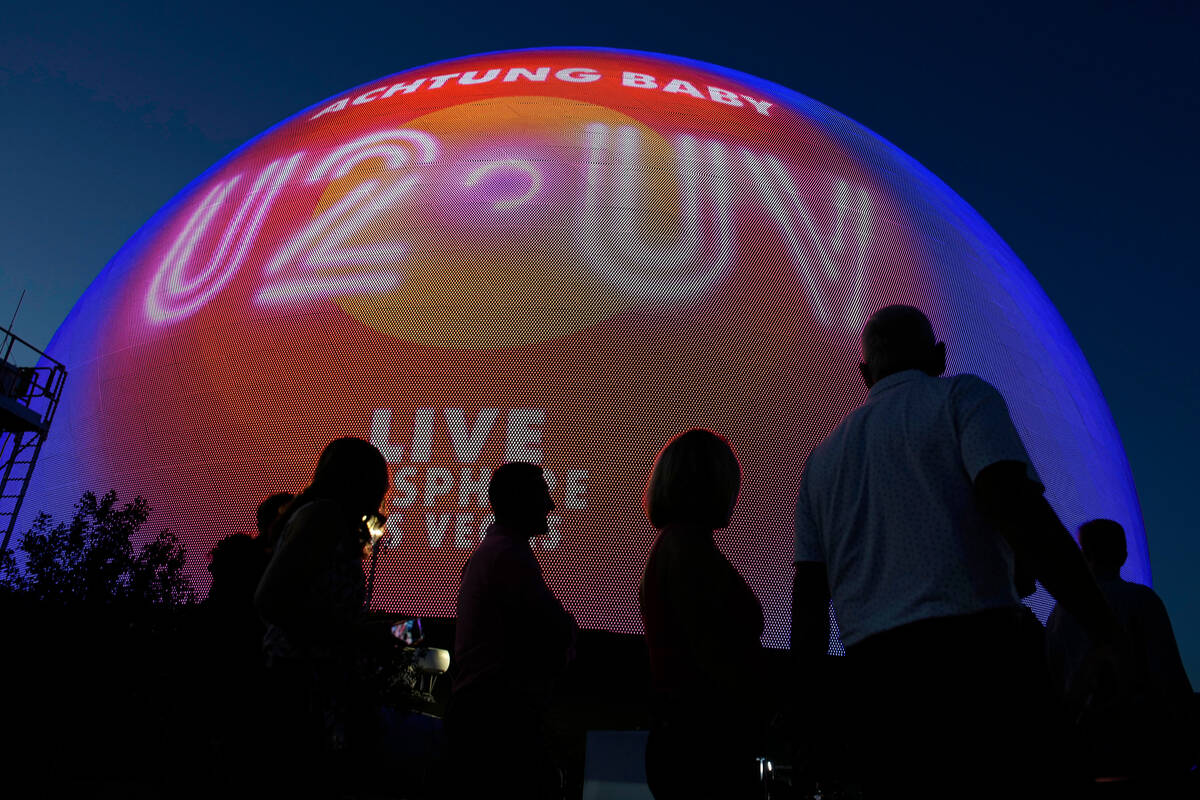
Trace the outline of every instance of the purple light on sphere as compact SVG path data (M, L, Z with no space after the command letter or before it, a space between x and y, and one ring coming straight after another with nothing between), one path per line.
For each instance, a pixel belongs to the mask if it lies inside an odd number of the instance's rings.
M636 588L654 535L639 506L652 458L672 436L690 427L712 427L732 441L746 474L734 522L717 540L764 604L767 645L787 646L794 498L805 457L866 394L856 371L861 326L872 310L901 301L924 309L949 349L949 373L975 373L1001 390L1053 505L1071 531L1093 517L1115 518L1128 532L1127 579L1151 582L1145 532L1130 469L1101 389L1058 312L1012 250L956 193L885 139L810 98L750 75L678 57L613 49L549 48L473 55L380 78L311 106L247 142L181 190L114 257L61 325L48 351L72 372L22 514L22 526L43 509L63 516L84 489L144 495L155 508L147 529L172 528L188 546L190 575L206 590L205 556L220 537L252 528L253 509L268 493L301 489L326 441L357 435L381 446L391 470L388 547L377 560L375 607L426 616L453 616L458 574L488 520L479 477L514 455L540 462L554 480L555 526L538 551L548 582L585 627L639 633ZM1040 591L1031 603L1044 619L1050 598Z

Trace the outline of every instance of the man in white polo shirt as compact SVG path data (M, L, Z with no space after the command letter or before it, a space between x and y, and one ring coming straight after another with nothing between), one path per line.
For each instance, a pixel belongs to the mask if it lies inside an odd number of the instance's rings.
M851 414L809 455L797 501L792 646L797 654L815 656L827 652L830 596L862 709L857 737L870 785L880 791L915 790L925 796L972 795L1029 789L1030 774L1045 767L1029 737L1044 733L1048 719L1046 679L1022 618L1013 578L1014 552L1029 563L1045 587L1078 615L1101 645L1111 637L1112 617L1071 538L1042 496L1042 488L1001 396L989 383L969 374L944 379L945 351L924 314L910 306L890 306L874 314L863 331L861 372L869 391L866 402Z

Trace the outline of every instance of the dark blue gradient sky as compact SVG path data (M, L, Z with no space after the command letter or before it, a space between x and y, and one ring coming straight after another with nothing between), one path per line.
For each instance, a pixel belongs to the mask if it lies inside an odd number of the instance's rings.
M387 73L471 52L557 44L625 47L689 56L762 76L820 100L889 139L948 183L1004 237L1045 288L1079 341L1108 399L1133 467L1147 525L1155 585L1169 608L1193 682L1200 687L1200 595L1195 586L1200 544L1192 501L1200 436L1200 360L1196 358L1197 231L1200 111L1200 11L1188 2L803 3L557 4L547 7L469 0L436 5L298 2L284 4L65 3L5 8L0 33L0 316L6 324L22 288L28 292L17 323L18 333L43 347L82 291L124 241L187 182L245 140L316 100Z

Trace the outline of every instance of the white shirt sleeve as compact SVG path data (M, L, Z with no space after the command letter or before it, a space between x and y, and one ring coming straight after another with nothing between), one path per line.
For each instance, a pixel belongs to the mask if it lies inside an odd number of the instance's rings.
M955 378L951 396L951 409L958 438L963 464L972 482L984 468L1001 461L1014 461L1024 463L1028 477L1041 486L1041 482L1013 423L1003 396L991 385L975 375L962 375Z

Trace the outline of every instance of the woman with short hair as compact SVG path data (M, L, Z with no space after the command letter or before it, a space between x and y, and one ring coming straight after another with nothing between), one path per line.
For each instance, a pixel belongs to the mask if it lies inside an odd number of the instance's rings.
M647 780L656 798L746 797L761 792L755 759L760 728L753 702L739 703L733 687L737 674L756 671L761 654L762 607L744 579L716 546L712 533L729 525L740 490L741 468L728 441L710 431L695 429L675 437L656 458L644 495L645 512L658 533L639 590L639 606L647 640L654 693L654 716L646 754Z

